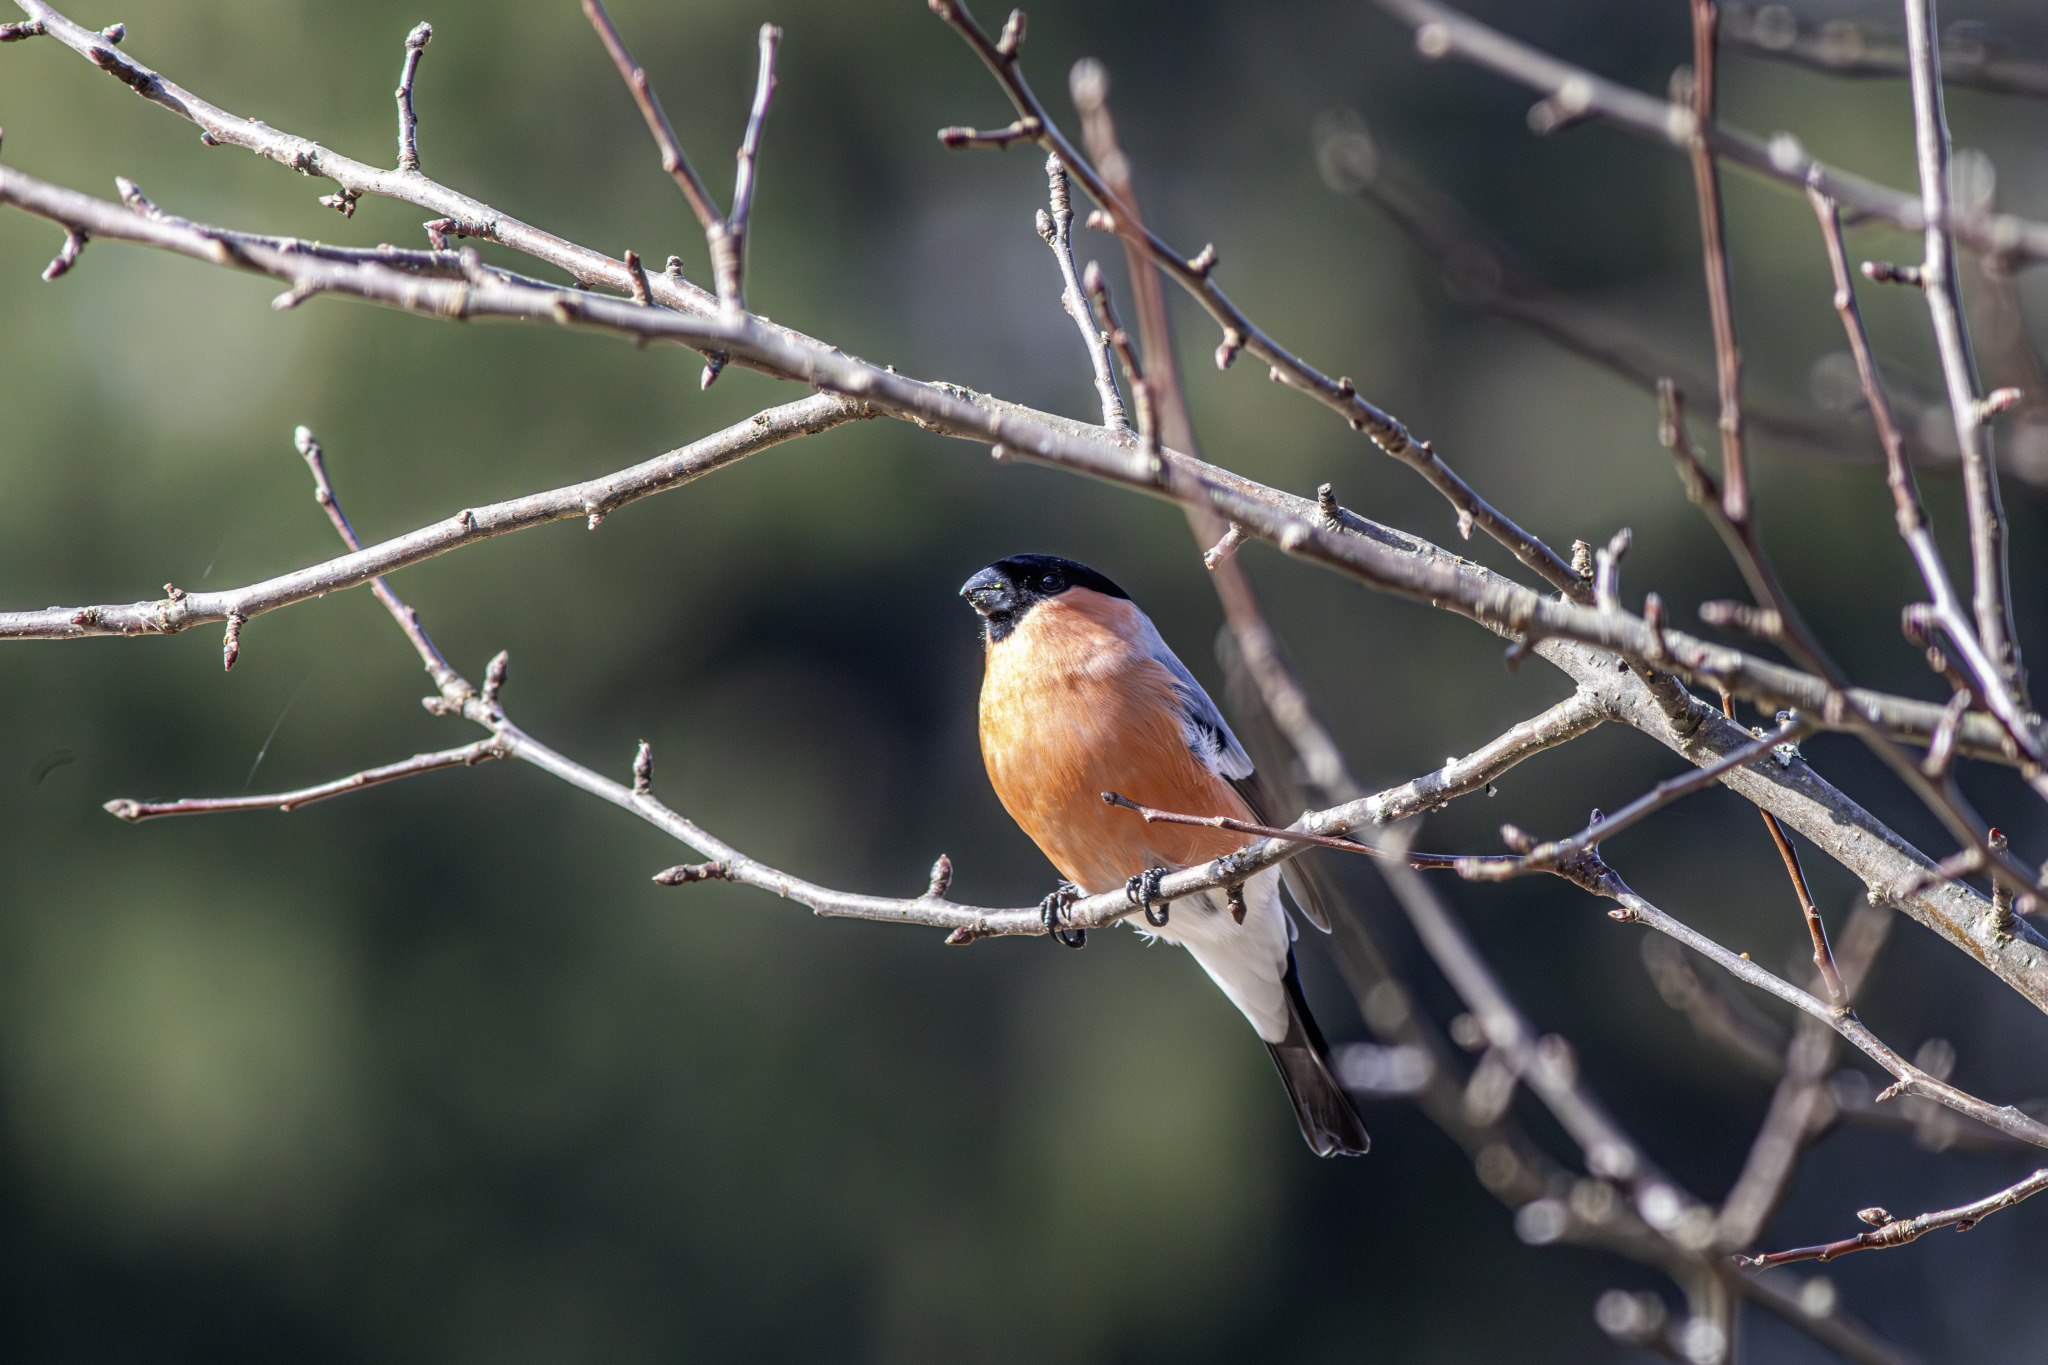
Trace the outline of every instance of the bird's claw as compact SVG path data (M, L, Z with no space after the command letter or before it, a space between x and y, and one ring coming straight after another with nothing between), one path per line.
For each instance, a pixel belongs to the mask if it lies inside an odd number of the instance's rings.
M1155 928L1166 927L1170 916L1170 902L1161 900L1159 896L1160 883L1166 874L1163 868L1150 868L1128 879L1125 887L1127 897L1133 905L1141 910L1148 925ZM1153 908L1156 902L1158 908L1156 916Z
M1047 934L1065 946L1078 949L1086 946L1087 932L1085 928L1068 929L1061 927L1060 919L1065 909L1081 898L1080 888L1072 882L1063 882L1041 901L1039 908Z

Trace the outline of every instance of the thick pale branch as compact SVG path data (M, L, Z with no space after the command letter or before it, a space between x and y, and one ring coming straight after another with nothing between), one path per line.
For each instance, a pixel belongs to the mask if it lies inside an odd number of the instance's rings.
M1692 682L1720 686L1765 708L1806 710L1834 728L1854 728L1829 716L1829 687L1818 678L1667 628L1652 629L1639 617L1544 596L1423 541L1340 510L1333 520L1312 503L1169 451L1156 463L1131 445L1129 436L895 374L742 315L705 317L572 291L516 286L483 272L463 281L425 278L370 263L342 265L271 247L235 243L202 230L152 219L0 167L0 199L96 235L156 247L438 317L501 317L682 342L695 348L722 350L945 434L999 444L1003 453L1054 464L1165 497L1203 496L1217 514L1287 551L1389 592L1459 612L1511 637L1576 639L1636 659L1656 659ZM165 633L230 614L229 594L192 594L180 600L0 614L0 637L64 638L98 634ZM1845 708L1899 738L1928 743L1942 726L1943 709L1935 705L1852 688ZM2009 740L1991 718L1971 715L1958 727L1958 752L2009 761ZM312 595L294 575L236 593L261 611ZM382 560L331 586L347 586L397 566Z
M1457 57L1542 92L1547 97L1530 119L1540 133L1594 116L1683 150L1689 146L1698 125L1690 109L1618 84L1531 47L1434 0L1374 0L1380 7L1415 31L1417 49L1427 58ZM1797 187L1814 183L1833 199L1861 213L1912 231L1923 231L1928 223L1920 198L1814 160L1792 136L1780 134L1767 141L1719 123L1704 134L1715 154L1769 179ZM2003 252L2016 261L2048 260L2048 224L2002 215L1950 214L1945 224L1955 236L1978 250Z

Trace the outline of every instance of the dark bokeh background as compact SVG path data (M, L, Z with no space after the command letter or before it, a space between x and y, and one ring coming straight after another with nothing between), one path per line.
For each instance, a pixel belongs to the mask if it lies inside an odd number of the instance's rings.
M938 934L825 921L748 889L649 885L683 851L622 814L514 764L440 775L298 812L118 826L102 800L289 787L474 735L421 712L418 664L369 595L356 591L252 621L233 675L220 672L218 634L7 648L0 681L0 1313L11 1356L56 1361L1206 1360L1547 1361L1618 1358L1589 1315L1600 1290L1658 1282L1591 1253L1526 1248L1451 1145L1402 1104L1373 1105L1369 1160L1309 1159L1254 1037L1184 956L1116 932L1074 955L1033 940L941 952ZM513 714L546 742L621 776L644 736L667 800L755 854L830 885L908 895L947 850L965 900L1027 904L1051 873L989 795L973 742L977 639L954 588L981 563L1027 547L1084 557L1126 584L1212 683L1213 596L1172 509L880 421L782 448L587 530L568 522L440 558L394 580L464 670L509 647ZM1739 589L1656 445L1650 399L1506 325L1458 310L1403 238L1318 179L1309 124L1346 105L1542 272L1706 362L1691 188L1682 159L1599 126L1533 139L1522 92L1472 70L1417 62L1404 33L1364 4L1211 4L1037 7L1026 59L1050 96L1078 55L1102 57L1153 219L1175 242L1219 245L1225 286L1277 335L1405 418L1494 500L1557 545L1634 526L1628 581L1679 607ZM290 430L314 427L354 521L370 538L677 446L796 391L738 371L700 395L694 356L536 329L447 325L329 300L274 314L274 284L109 244L52 286L35 279L59 234L9 213L0 216L0 588L7 606L118 600L254 580L333 552ZM1044 189L1035 154L945 153L934 128L1009 116L980 67L918 2L617 3L614 12L721 197L763 18L787 31L754 231L750 298L763 312L902 370L1084 415L1092 393L1032 216ZM409 26L434 21L418 95L427 172L569 238L703 267L703 246L575 4L171 0L131 10L79 0L81 22L129 21L128 50L227 108L375 161L392 156L391 88ZM1445 887L1535 1021L1575 1039L1593 1087L1694 1192L1717 1199L1736 1174L1769 1092L1657 1000L1630 932L1562 883ZM1247 558L1360 773L1398 781L1564 695L1542 665L1507 674L1489 636L1253 550ZM368 199L348 223L313 202L330 187L221 149L47 40L0 49L0 117L9 164L104 195L127 173L171 212L252 229L419 245L418 208ZM1769 541L1829 643L1870 683L1938 696L1892 622L1915 591L1877 471L1759 455ZM2044 1205L1825 1270L1850 1308L1931 1358L2022 1359L2041 1349ZM1333 478L1348 506L1448 542L1449 510L1407 472L1248 364L1217 376L1208 323L1182 308L1194 414L1211 457L1296 491ZM1774 853L1747 807L1717 791L1614 843L1610 855L1643 892L1767 964L1795 960L1801 932ZM2047 1021L1932 935L1901 922L1863 1014L1902 1049L1953 1039L1961 1083L2003 1101L2048 1093ZM1726 195L1752 389L1795 404L1840 338L1809 213L1796 196L1732 173ZM1980 1194L2030 1169L2024 1158L1925 1153L1902 1137L1842 1131L1815 1149L1770 1241L1845 1236L1863 1204L1910 1211ZM1843 83L1731 55L1727 115L1893 184L1914 184L1902 83ZM1676 768L1638 735L1602 731L1430 822L1430 847L1493 849L1500 819L1559 834ZM1683 5L1583 1L1479 11L1600 71L1658 90L1688 51ZM2003 207L2048 217L2048 106L1955 93L1957 142L1990 153ZM1923 309L1910 291L1866 291L1866 308L1898 383L1937 393ZM2009 491L2026 644L2045 660L2042 495ZM1946 846L1860 751L1822 739L1809 752L1912 837ZM2048 829L2007 775L1972 788L2024 857L2048 855ZM1442 1019L1456 1010L1369 883L1352 888ZM1319 944L1304 965L1332 1033L1360 1033ZM1775 1322L1749 1321L1750 1360L1818 1358ZM1989 0L1971 13L2048 47L2037 7ZM1953 482L1929 487L1951 554L1961 539ZM1852 251L1911 260L1910 239L1864 229ZM1858 888L1811 858L1831 912Z

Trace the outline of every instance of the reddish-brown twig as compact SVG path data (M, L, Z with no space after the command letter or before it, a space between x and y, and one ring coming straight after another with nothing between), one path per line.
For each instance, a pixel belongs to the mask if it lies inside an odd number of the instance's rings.
M1735 1263L1756 1269L1803 1261L1825 1261L1857 1251L1892 1248L1906 1244L1929 1232L1951 1225L1964 1232L1991 1214L2012 1206L2048 1188L2048 1167L1992 1195L1962 1206L1925 1213L1909 1219L1895 1220L1882 1208L1863 1209L1857 1216L1876 1225L1869 1231L1839 1241L1753 1256L1734 1256Z
M1812 943L1815 967L1830 1002L1839 1008L1848 1008L1848 995L1828 941L1824 923L1816 906L1797 853L1781 823L1767 810L1759 813L1781 856L1806 923ZM1722 696L1722 711L1729 720L1734 720L1734 699L1724 692Z

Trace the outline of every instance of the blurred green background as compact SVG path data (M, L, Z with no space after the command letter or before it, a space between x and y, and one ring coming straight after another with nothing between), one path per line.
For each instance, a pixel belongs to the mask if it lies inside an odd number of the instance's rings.
M1183 955L1103 933L1080 955L1021 940L941 952L939 934L821 920L754 890L648 884L684 852L643 825L516 764L436 775L298 812L117 825L102 800L276 790L473 738L423 713L415 657L364 591L257 618L224 676L217 634L8 647L0 673L0 1320L14 1358L54 1361L1567 1361L1628 1357L1592 1324L1598 1292L1659 1281L1600 1255L1525 1247L1454 1148L1403 1103L1369 1105L1370 1159L1310 1159L1253 1034ZM980 564L1026 548L1076 555L1123 582L1215 692L1217 607L1177 512L884 420L783 447L587 530L569 522L466 549L393 579L460 669L509 648L511 713L542 740L620 777L646 737L665 799L750 852L827 885L911 895L944 850L966 901L1029 904L1052 873L990 796L974 742L977 635L954 590ZM1651 399L1511 326L1459 309L1405 238L1318 177L1310 122L1343 105L1543 274L1707 365L1691 184L1682 158L1596 126L1531 137L1524 92L1470 69L1418 62L1405 32L1365 4L1067 3L1033 9L1027 67L1061 117L1069 63L1100 56L1152 221L1177 244L1217 243L1224 286L1276 335L1407 420L1490 498L1556 545L1634 527L1628 593L1658 588L1680 613L1740 587L1656 447ZM8 608L116 600L248 582L334 553L290 432L310 424L366 538L645 459L799 392L737 370L701 395L695 356L544 330L442 324L328 299L274 314L276 284L107 243L54 285L36 279L60 234L0 213L0 591ZM980 65L916 0L618 1L612 11L721 199L764 19L786 30L749 261L754 307L865 357L1082 416L1093 396L1033 215L1045 186L1036 154L946 153L933 130L1009 117ZM391 91L411 24L435 23L417 94L427 173L570 239L705 271L702 243L575 3L79 0L74 19L130 24L126 50L224 107L375 162L394 156ZM1694 1193L1717 1200L1738 1171L1769 1091L1658 1001L1629 932L1562 883L1445 887L1539 1028L1572 1036L1594 1089ZM1490 636L1252 549L1246 558L1361 775L1399 781L1563 696L1554 670L1504 671ZM108 198L126 173L170 212L251 230L421 246L420 209L367 198L348 223L314 203L330 186L221 148L45 39L0 48L0 115L8 164ZM1939 696L1893 622L1916 592L1877 469L1764 452L1758 456L1766 535L1812 619L1865 682ZM1827 1271L1849 1308L1930 1358L2020 1359L2043 1341L2044 1205ZM1419 480L1247 363L1218 376L1209 324L1176 299L1195 419L1209 457L1296 492L1333 479L1347 506L1450 543L1452 515ZM1803 936L1773 850L1746 805L1715 791L1615 842L1609 855L1642 892L1768 964L1795 960ZM1901 922L1863 1015L1901 1049L1951 1038L1962 1084L2003 1102L2048 1093L2048 1022L1929 933ZM1796 196L1731 173L1726 198L1751 390L1797 406L1841 343L1809 210ZM2031 1168L2024 1158L1925 1153L1901 1136L1839 1131L1811 1153L1771 1243L1845 1236L1863 1204L1908 1211L1979 1195ZM1846 83L1730 54L1726 116L1897 186L1914 185L1903 83ZM1641 736L1604 730L1430 821L1426 846L1492 851L1501 819L1561 834L1679 766ZM1493 2L1476 12L1605 73L1657 91L1689 52L1684 4ZM1954 93L1956 140L1992 157L2001 207L2048 218L2048 105ZM1923 306L1908 290L1864 297L1895 384L1938 395ZM2008 488L2025 643L2047 668L2042 492ZM1858 749L1812 741L1822 768L1936 853L1948 846ZM2048 856L2048 827L2008 773L1970 786L2024 857ZM1457 1010L1372 883L1350 888L1440 1021ZM1329 1033L1362 1036L1320 943L1303 964ZM2048 18L2026 0L1987 0L1967 15L2048 48ZM1749 1319L1749 1360L1822 1358L1773 1321ZM1950 553L1961 543L1954 482L1929 485ZM1852 252L1912 260L1906 236L1863 229ZM1857 888L1816 856L1808 862L1831 913ZM1079 250L1121 267L1109 239L1077 232Z

